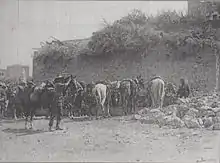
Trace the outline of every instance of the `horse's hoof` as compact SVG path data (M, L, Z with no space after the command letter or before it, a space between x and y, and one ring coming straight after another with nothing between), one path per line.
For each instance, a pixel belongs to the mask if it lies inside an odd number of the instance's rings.
M49 127L48 131L49 129L49 133L50 132L54 131L52 129L52 127Z

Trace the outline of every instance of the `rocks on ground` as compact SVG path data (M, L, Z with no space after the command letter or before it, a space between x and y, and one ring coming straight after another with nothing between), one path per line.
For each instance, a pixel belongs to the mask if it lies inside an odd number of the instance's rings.
M199 128L203 127L204 128L216 130L220 130L220 102L218 102L219 99L220 98L214 95L207 95L209 96L196 97L189 99L179 99L177 100L177 104L171 105L168 106L161 109L155 109L145 108L139 111L134 117L134 119L138 120L142 123L149 124L156 124L160 126L160 127L165 126L169 126L173 128L179 128L183 127L192 128Z

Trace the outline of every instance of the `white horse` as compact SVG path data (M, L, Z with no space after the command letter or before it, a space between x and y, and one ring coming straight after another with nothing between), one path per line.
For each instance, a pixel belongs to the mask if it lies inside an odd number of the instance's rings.
M153 108L157 107L162 108L165 94L165 82L159 77L157 77L153 79L150 82L150 87L149 92L150 90L150 95L152 102L152 106Z
M106 113L105 110L105 104L107 97L107 86L103 84L99 83L100 84L96 84L94 88L92 90L93 95L95 95L96 96L97 104L100 105L103 112ZM107 115L110 116L109 104L107 104ZM97 117L97 113L96 111L96 115Z

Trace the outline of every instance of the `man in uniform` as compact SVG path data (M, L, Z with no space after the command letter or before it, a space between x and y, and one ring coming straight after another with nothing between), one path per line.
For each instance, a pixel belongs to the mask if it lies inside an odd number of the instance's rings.
M55 91L55 96L53 102L53 106L52 106L50 119L49 126L49 128L50 132L53 125L53 123L55 116L57 117L56 130L62 130L59 125L60 125L61 118L63 107L63 97L64 89L65 89L67 85L69 85L70 80L66 83L64 83L64 77L61 75L57 75L59 76L54 79Z
M177 92L177 97L184 98L182 97L186 98L189 97L190 93L190 88L187 80L183 78L182 79L181 77L180 82L179 88Z

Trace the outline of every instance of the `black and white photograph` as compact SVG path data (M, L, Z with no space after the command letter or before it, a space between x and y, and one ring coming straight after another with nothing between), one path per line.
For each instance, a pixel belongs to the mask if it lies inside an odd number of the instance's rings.
M156 1L137 1L47 0L0 0L0 162L120 162L209 163L220 163L220 158L220 0Z

